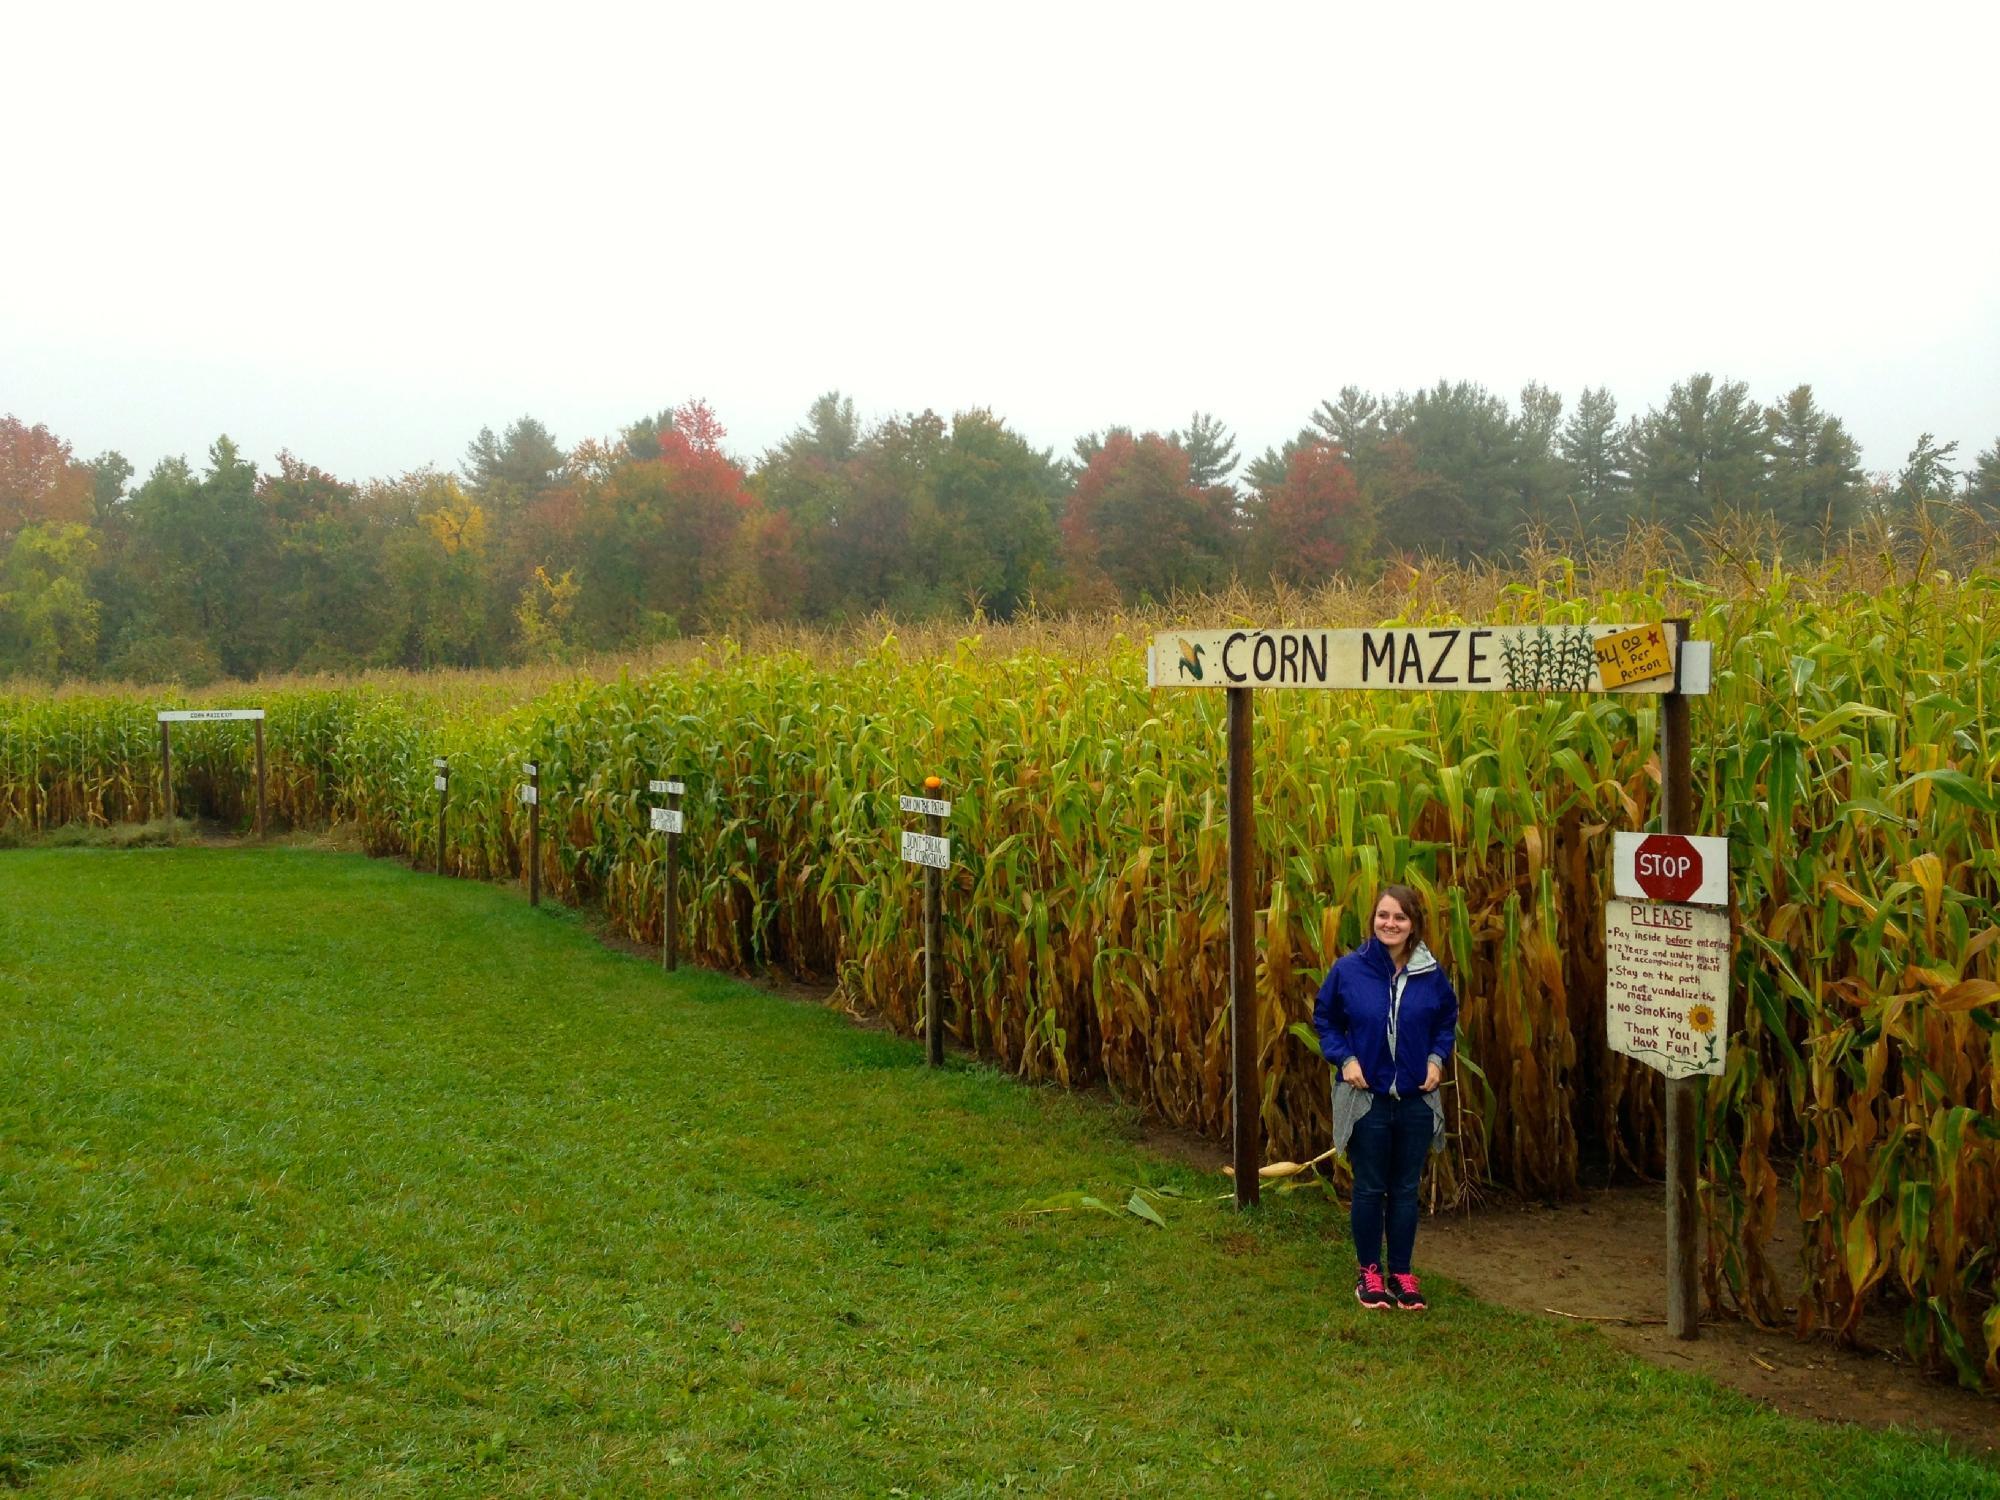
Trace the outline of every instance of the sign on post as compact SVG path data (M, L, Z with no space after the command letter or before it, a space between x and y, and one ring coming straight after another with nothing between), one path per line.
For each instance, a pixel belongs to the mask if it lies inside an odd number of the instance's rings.
M939 949L941 929L942 871L951 866L951 844L944 832L944 819L951 814L951 802L934 796L899 796L899 810L923 816L926 832L904 830L901 835L900 854L902 861L923 867L923 914L926 1065L940 1067L944 1059L942 1014L938 993ZM923 790L933 793L943 787L940 777L926 777Z
M1726 1063L1731 943L1729 914L1691 905L1614 899L1606 908L1607 1043L1612 1050L1647 1064L1671 1079L1722 1074Z
M1617 897L1709 906L1728 905L1728 842L1726 838L1674 834L1614 833L1613 861L1614 893Z
M245 709L174 710L158 712L158 721L162 723L236 721L262 721L266 716L263 708Z
M525 761L522 766L530 781L520 788L521 802L529 808L529 892L531 907L539 907L540 868L539 845L539 770L537 762Z
M438 819L435 854L435 871L441 877L445 872L446 822L448 810L448 763L445 757L435 757L432 762L434 770L434 788L438 794Z
M1636 627L1619 625L1387 627L1376 629L1182 631L1157 634L1148 653L1148 685L1155 688L1289 687L1352 690L1665 693L1674 690L1676 626L1658 624Z
M901 858L903 862L936 869L945 869L951 866L950 838L909 831L901 833Z
M665 971L675 970L678 960L678 895L677 842L684 829L684 815L678 803L685 790L684 783L677 779L664 778L648 780L649 793L668 797L668 806L650 808L650 830L666 834L663 886L663 921L662 966Z

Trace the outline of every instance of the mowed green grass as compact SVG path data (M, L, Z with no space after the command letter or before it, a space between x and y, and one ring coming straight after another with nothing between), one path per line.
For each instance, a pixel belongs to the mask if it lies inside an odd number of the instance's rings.
M1278 1197L1247 1218L1210 1201L1222 1183L1148 1154L1124 1114L962 1064L931 1075L914 1046L713 975L676 975L601 948L572 916L360 857L274 850L8 852L0 866L0 1481L50 1495L857 1494L1751 1494L2000 1495L2000 1475L1929 1440L1810 1425L1621 1356L1594 1332L1494 1310L1442 1286L1429 1316L1365 1314L1353 1304L1343 1219L1317 1191ZM1180 1190L1166 1230L1094 1213L1023 1216L1024 1205L1080 1188L1121 1203L1135 1182Z

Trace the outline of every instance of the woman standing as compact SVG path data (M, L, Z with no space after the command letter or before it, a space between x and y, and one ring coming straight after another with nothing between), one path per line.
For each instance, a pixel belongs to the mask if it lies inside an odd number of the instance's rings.
M1458 997L1425 943L1426 919L1420 896L1409 885L1385 885L1371 913L1372 938L1336 961L1319 990L1314 1019L1323 1054L1334 1070L1333 1101L1334 1147L1349 1158L1353 1179L1351 1222L1358 1263L1356 1297L1363 1307L1422 1311L1426 1305L1411 1264L1418 1217L1418 1191L1425 1155L1443 1145L1444 1119L1438 1090L1454 1044Z

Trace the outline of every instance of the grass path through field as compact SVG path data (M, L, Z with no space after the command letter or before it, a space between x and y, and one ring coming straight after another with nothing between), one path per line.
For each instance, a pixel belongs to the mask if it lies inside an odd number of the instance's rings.
M1316 1192L1277 1198L1246 1220L1206 1201L1219 1184L1143 1152L1128 1121L1097 1104L961 1065L927 1075L913 1045L713 975L674 975L599 947L571 915L351 855L249 850L0 853L0 1481L51 1495L771 1493L896 1494L1626 1493L2000 1495L2000 1474L1923 1439L1809 1425L1622 1356L1593 1331L1503 1313L1441 1287L1430 1316L1364 1314L1352 1303L1340 1221ZM1140 1182L1183 1192L1163 1232L1127 1215L1021 1216L1022 1206L1076 1188L1119 1202Z

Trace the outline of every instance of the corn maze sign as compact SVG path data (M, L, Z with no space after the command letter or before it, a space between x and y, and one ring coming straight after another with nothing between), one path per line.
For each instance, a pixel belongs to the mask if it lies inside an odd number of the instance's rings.
M1673 690L1675 629L1667 625L1643 625L1385 627L1374 629L1174 631L1156 636L1147 656L1150 687L1287 687L1362 690L1537 692L1665 692ZM1682 691L1699 692L1702 687L1683 683Z

